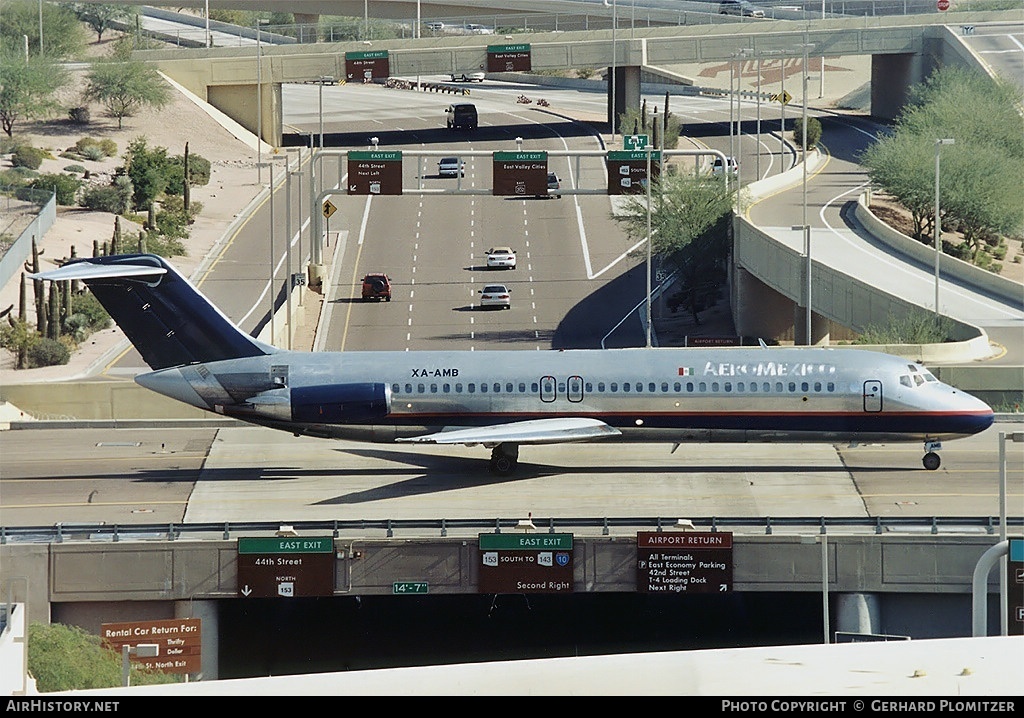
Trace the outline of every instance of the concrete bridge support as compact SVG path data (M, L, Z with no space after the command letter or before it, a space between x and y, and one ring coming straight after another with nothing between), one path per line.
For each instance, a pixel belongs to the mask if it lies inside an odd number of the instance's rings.
M843 632L879 634L881 630L879 598L876 594L859 592L837 594L835 601L835 611L836 615L835 630Z
M282 143L281 110L281 83L263 82L261 86L261 95L257 97L257 84L209 85L207 89L207 102L223 112L255 135L261 132L263 141L275 147L280 147ZM261 113L262 121L257 120Z
M735 266L731 280L731 304L734 323L738 334L744 336L755 336L805 344L806 312L802 306L766 284L741 266ZM818 314L812 312L811 321L812 344L827 343L830 337L830 321Z
M641 66L617 66L608 68L609 77L614 76L614 82L609 81L607 90L608 96L608 121L613 133L624 132L631 133L633 128L622 128L618 126L622 115L628 107L639 111L641 104Z
M908 53L904 54L875 54L871 56L871 111L873 116L888 120L895 120L907 102L910 86L921 82L926 78L927 66L931 64L920 54Z

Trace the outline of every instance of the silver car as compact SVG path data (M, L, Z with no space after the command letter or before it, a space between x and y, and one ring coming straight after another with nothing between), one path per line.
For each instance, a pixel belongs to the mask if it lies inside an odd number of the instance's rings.
M438 176L443 177L451 177L464 176L464 162L458 157L442 157L438 163Z

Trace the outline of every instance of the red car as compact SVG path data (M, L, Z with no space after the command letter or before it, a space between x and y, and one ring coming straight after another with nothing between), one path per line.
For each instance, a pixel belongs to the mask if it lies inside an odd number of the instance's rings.
M383 273L367 273L362 280L362 299L365 301L373 299L379 301L382 299L390 303L391 299L391 285L389 277Z

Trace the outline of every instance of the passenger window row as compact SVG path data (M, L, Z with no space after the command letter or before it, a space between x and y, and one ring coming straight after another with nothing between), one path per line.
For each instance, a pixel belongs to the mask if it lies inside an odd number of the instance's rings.
M834 382L790 382L731 382L691 382L658 383L647 383L647 395L672 393L679 394L703 393L774 394L793 393L833 393L837 390ZM447 394L451 393L488 394L527 394L526 382L512 383L471 383L461 383L393 384L392 389L393 394ZM644 384L640 382L609 382L597 382L596 392L600 394L615 393L644 394ZM539 393L540 385L536 382L529 384L529 394ZM586 393L595 393L595 383L588 382L584 385ZM565 384L559 381L558 392L565 392ZM544 385L548 393L551 389L550 385Z

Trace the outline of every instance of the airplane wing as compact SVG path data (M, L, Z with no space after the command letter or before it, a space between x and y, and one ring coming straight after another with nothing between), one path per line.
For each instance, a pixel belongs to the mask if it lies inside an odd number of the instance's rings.
M619 436L622 432L598 420L579 417L566 417L532 420L477 427L445 429L439 432L415 437L399 438L397 442L477 445L494 446L501 443L530 444L549 444L589 440Z

